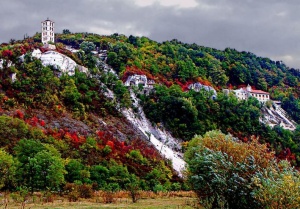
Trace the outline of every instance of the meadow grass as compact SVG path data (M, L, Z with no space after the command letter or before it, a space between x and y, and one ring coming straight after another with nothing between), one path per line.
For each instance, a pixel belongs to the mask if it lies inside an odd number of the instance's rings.
M158 193L158 194L151 192L141 192L140 198L137 203L132 203L131 199L129 198L128 193L123 191L115 194L114 202L109 204L103 202L102 197L103 193L98 193L96 192L94 197L89 199L84 199L80 198L77 202L69 202L68 197L54 196L49 203L41 198L28 197L25 202L19 201L8 196L8 200L7 205L3 204L5 199L3 196L0 200L0 209L4 208L11 209L50 209L96 209L100 208L107 209L117 209L121 208L132 209L140 208L145 209L183 209L202 208L197 203L197 199L192 192L172 192Z

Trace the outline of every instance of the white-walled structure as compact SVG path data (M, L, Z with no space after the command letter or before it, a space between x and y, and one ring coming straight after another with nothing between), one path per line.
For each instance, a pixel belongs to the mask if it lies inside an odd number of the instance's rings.
M125 86L129 86L133 85L138 86L140 84L144 86L142 87L148 87L147 83L148 85L148 82L147 77L144 75L140 75L134 74L136 75L132 75L127 78L127 80L124 84Z
M188 86L189 91L190 90L193 90L197 92L198 92L202 89L206 90L207 91L211 91L213 94L213 98L216 98L217 94L216 90L213 87L209 86L200 84L202 83L196 82L198 83L193 83Z
M270 93L259 90L256 90L252 89L252 88L248 83L248 86L246 87L241 88L233 91L237 97L237 98L242 100L246 100L250 97L255 97L258 101L262 102L266 102L266 101L270 100L269 94Z
M54 43L54 22L48 19L46 20L41 23L42 25L42 42L43 44L47 44L50 41Z

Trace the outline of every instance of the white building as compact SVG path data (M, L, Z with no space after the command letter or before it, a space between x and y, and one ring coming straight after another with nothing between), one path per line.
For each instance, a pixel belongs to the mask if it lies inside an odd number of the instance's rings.
M268 92L266 92L259 90L253 90L251 86L248 83L248 86L246 87L241 88L233 91L237 97L237 98L242 100L246 100L250 97L255 97L258 101L262 102L266 102L266 101L270 100L270 97Z
M42 22L41 21L42 31L42 43L45 44L46 44L50 41L54 43L54 22L48 19L46 20Z
M202 85L201 83L197 82L198 83L193 83L188 86L189 91L190 90L195 90L193 91L198 92L202 89L206 90L204 91L212 92L212 97L210 98L215 99L217 97L217 93L215 89L214 88L210 86Z
M153 89L153 85L154 87L155 81L153 80L147 79L146 75L141 75L136 74L129 76L124 84L126 86L142 86L143 88L142 92L144 93L142 94L148 95Z
M147 83L148 85L147 77L144 75L140 75L134 74L136 75L129 76L127 79L127 80L124 85L127 86L131 86L133 85L138 86L140 84L144 86L142 87L148 87Z

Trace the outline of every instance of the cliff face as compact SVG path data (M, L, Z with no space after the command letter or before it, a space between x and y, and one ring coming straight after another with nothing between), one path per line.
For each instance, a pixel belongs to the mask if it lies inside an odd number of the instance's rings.
M183 155L180 143L183 142L178 139L174 138L169 132L161 127L153 126L150 122L146 117L144 112L142 108L139 104L139 102L134 92L130 90L132 100L134 101L133 106L137 109L137 113L135 113L130 109L123 109L122 113L134 126L147 136L149 141L159 152L163 156L172 161L173 167L182 177L182 172L185 166L185 163L183 159Z
M270 107L264 106L261 110L262 114L263 114L261 118L260 119L261 122L270 126L273 127L277 125L285 129L293 131L296 129L296 122L292 120L286 112L286 111L282 109L280 105L278 104L272 103L274 104Z

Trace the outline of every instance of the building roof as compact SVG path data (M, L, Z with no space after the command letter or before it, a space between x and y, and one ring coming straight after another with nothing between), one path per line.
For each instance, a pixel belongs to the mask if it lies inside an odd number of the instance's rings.
M268 94L270 93L260 90L253 90L253 89L249 92L251 93L264 94Z
M42 23L48 21L55 23L53 22L55 21L52 21L48 18L44 21L42 21Z

